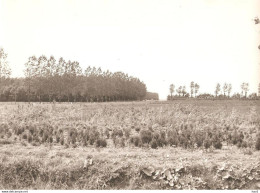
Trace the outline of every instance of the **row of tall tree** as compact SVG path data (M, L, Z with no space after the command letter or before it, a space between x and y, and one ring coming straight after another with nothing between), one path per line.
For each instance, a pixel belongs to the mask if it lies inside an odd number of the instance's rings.
M193 93L194 94L195 98L198 92L200 87L199 84L196 83L192 81L190 84L190 92L189 94L186 90L186 86L179 86L179 87L175 89L175 85L173 84L170 85L170 95L168 96L168 100L170 100L174 98L175 97L193 97ZM177 95L174 96L174 92L176 91Z
M232 85L227 83L225 83L221 88L221 86L218 82L216 86L214 95L207 93L197 95L200 87L197 83L194 83L193 80L190 84L190 93L187 92L185 86L180 86L176 89L174 84L171 84L169 88L170 94L169 96L168 94L167 100L171 100L175 98L184 97L189 97L194 98L192 97L201 98L219 98L223 99L228 98L248 98L252 99L253 98L257 98L257 94L256 93L252 93L249 97L247 96L249 89L249 83L247 83L243 82L241 85L241 93L234 93L231 97ZM260 97L260 84L259 82L258 90L258 94ZM176 90L176 95L173 95ZM222 90L222 94L221 92ZM194 97L193 95L194 93Z
M77 61L66 61L61 57L58 61L52 56L48 58L43 55L39 57L31 56L25 64L25 71L24 69L25 78L14 79L16 78L10 78L11 71L7 66L6 58L7 56L1 48L0 83L0 101L7 101L13 100L18 101L54 101L52 100L61 101L92 101L96 102L107 101L117 101L140 100L144 99L146 95L146 85L136 77L129 76L129 75L122 72L117 72L113 73L109 71L102 71L101 68L91 67L89 66L84 72Z

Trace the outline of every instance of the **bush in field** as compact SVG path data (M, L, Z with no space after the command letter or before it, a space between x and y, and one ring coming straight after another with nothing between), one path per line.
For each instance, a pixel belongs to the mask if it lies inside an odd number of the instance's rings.
M60 141L60 136L58 134L56 137L56 143L59 143Z
M53 143L53 137L51 135L48 139L49 144L50 143Z
M164 131L160 131L160 138L165 139L166 139L166 132Z
M107 143L105 139L98 139L96 142L96 147L106 147L107 145Z
M27 139L27 134L23 134L22 137L23 139Z
M33 139L31 134L28 134L27 140L30 144L32 142L32 138Z
M34 128L31 124L28 128L29 128L29 131L32 136L34 133Z
M140 127L135 127L135 131L139 133L141 129Z
M140 147L141 145L141 140L139 136L134 136L130 138L130 142L136 146L136 147Z
M64 145L64 138L63 136L60 140L60 144L63 145Z
M38 142L36 143L40 142L40 140L38 136L36 135L33 136L33 141Z
M109 129L106 128L105 133L104 133L107 139L109 139L110 135Z
M160 136L158 140L157 141L157 145L160 147L164 147L162 146L168 145L168 143L165 138Z
M157 142L155 138L153 138L151 142L151 148L156 149L158 146Z
M42 129L40 129L39 134L40 137L43 137L44 133L44 130Z
M194 139L194 143L198 144L197 145L197 147L201 147L203 144L204 137L204 133L200 131L196 131L198 132L195 132L191 135L194 135L195 141Z
M120 129L114 129L111 136L112 138L119 137L123 137L123 131Z
M147 143L148 145L150 143L152 139L152 135L151 131L147 130L142 130L140 133L140 137L143 144Z
M241 145L242 148L247 148L248 146L248 145L246 141L243 141Z
M222 147L222 143L219 137L215 136L214 137L213 141L212 139L213 147L217 149L221 149Z
M260 132L257 136L257 138L255 146L256 150L260 150Z
M42 138L42 143L45 143L47 141L48 137L48 133L46 132L44 132Z
M212 144L212 142L210 138L208 137L207 136L203 142L203 145L205 149L211 148L210 147Z
M127 138L125 139L129 139L131 131L129 128L125 128L124 131L124 136Z
M71 143L74 144L76 143L76 134L74 134L76 133L72 134L71 139Z
M89 133L86 134L86 136L88 140L90 145L94 145L94 144L100 137L100 133L97 131L93 129L92 128L89 132Z
M156 132L154 132L153 135L153 139L158 140L160 137L160 133Z
M171 146L177 146L179 142L178 138L176 137L171 136L167 138L167 144Z
M120 138L120 147L125 147L126 145L125 140L126 142L125 138Z
M24 132L24 128L23 127L21 128L17 128L16 132L14 133L17 135L19 135L23 133Z

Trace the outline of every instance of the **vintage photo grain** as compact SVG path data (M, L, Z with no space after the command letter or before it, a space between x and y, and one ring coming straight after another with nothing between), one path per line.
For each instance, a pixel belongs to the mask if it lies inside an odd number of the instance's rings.
M260 188L260 0L84 0L0 0L0 191L57 190L252 190L256 193Z

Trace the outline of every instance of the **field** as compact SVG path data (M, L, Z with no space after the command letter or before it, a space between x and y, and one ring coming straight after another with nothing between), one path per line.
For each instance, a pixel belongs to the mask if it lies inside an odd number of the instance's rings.
M136 102L90 103L0 103L0 189L260 189L260 101L246 100L177 100L169 102L150 101Z

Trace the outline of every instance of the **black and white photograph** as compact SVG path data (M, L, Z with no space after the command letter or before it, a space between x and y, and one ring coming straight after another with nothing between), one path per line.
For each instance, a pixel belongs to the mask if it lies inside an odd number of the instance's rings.
M217 190L225 191L234 190L243 190L252 193L260 192L260 0L0 0L0 189L2 193L78 190L88 191L93 190L182 190L186 191Z

